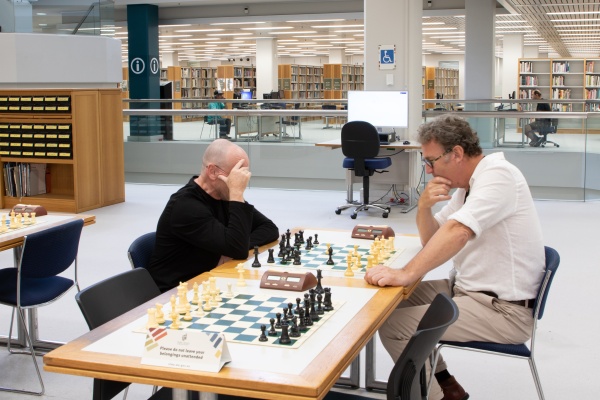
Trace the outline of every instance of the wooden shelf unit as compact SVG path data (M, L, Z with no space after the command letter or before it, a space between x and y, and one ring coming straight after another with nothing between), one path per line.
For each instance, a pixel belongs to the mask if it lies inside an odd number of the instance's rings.
M0 207L11 208L17 203L40 204L50 211L79 213L125 201L122 102L122 91L118 89L33 89L31 90L0 90L0 97L70 96L70 113L40 112L12 112L0 111L0 124L30 125L70 124L72 139L72 159L7 157L0 156L0 167L9 162L34 163L46 163L51 177L50 191L46 194L28 197L16 197L6 196L3 178L0 182Z
M585 112L596 112L600 111L600 59L586 59L585 65L584 88L584 95L587 101Z
M430 67L423 67L423 99L436 99L436 94L442 94L444 100L451 99L458 99L459 95L459 70L450 68ZM431 109L436 107L436 103L425 103L425 109ZM453 104L445 103L441 103L441 107L448 108Z

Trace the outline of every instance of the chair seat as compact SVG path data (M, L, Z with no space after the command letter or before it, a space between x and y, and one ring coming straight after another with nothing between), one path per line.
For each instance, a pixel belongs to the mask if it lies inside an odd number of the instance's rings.
M530 349L524 344L502 344L487 342L481 342L477 341L465 342L441 341L440 340L440 344L464 348L469 348L506 354L517 356L526 357L530 357L531 353Z
M365 159L365 165L366 169L370 170L374 170L383 169L388 167L392 164L391 157L384 157L382 158L369 158ZM354 169L354 159L346 157L343 161L343 168L350 169Z
M43 278L22 278L22 287L27 288L21 292L21 307L28 307L34 305L40 305L52 301L61 295L73 286L74 282L73 280L58 276ZM17 289L16 284L17 268L8 268L0 270L0 302L9 305L16 305L17 301Z

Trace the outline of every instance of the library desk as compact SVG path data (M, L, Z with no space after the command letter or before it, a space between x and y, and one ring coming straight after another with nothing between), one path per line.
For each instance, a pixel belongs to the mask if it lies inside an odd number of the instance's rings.
M14 261L14 268L18 266L20 252L20 248L23 244L26 235L42 231L52 227L59 226L77 219L84 219L84 227L95 223L95 215L55 213L50 213L45 216L37 217L37 224L0 234L0 251L13 249ZM39 337L37 315L37 308L26 309L27 317L34 348L41 351L47 351L62 345L62 343L41 340ZM20 324L17 323L17 338L12 340L11 344L23 347L26 345L25 334ZM8 337L4 336L0 336L0 344L6 344ZM8 215L11 210L0 210L0 215Z
M392 161L392 165L385 170L389 173L377 174L371 177L371 184L400 185L406 185L409 199L408 203L401 207L401 212L405 214L417 206L416 200L418 197L416 190L422 174L424 174L424 168L421 163L420 152L421 146L418 142L414 141L410 144L404 145L402 140L388 144L380 144L380 151L378 156L383 157L391 157ZM345 179L347 187L347 204L354 203L353 196L353 183L362 182L362 178L354 176L353 170L347 169ZM341 148L341 139L334 139L332 140L316 143L315 146L329 148L333 150Z
M227 344L233 360L216 373L160 367L140 363L146 335L132 332L136 327L143 326L147 320L146 309L158 302L167 303L175 288L51 352L44 356L44 370L51 372L169 387L173 388L173 398L185 398L187 390L202 392L202 398L211 398L218 394L236 395L257 398L302 400L313 399L322 399L344 371L351 363L385 320L407 295L407 289L402 287L391 287L381 288L369 285L363 279L327 276L322 283L332 288L336 300L341 300L345 302L302 346L296 349L244 344L233 342ZM235 282L237 278L231 273L240 260L232 260L210 272L202 274L187 283L191 289L191 282L201 282L212 276L217 277L217 285L221 288L223 282ZM248 293L264 292L268 290L258 288L260 277L258 273L247 273L246 280ZM292 298L300 292L285 292Z

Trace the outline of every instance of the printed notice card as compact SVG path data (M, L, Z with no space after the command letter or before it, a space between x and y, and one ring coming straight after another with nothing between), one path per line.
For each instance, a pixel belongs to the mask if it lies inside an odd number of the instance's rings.
M144 364L176 368L198 370L210 372L218 372L224 364L231 361L224 334L210 333L205 333L201 331L189 330L176 330L161 328L149 328L146 335L145 347L141 362Z

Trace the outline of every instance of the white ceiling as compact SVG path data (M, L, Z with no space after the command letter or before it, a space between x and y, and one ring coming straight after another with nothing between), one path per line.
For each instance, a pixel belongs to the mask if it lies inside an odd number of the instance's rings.
M241 2L236 0L205 1L161 0L159 7L159 44L161 53L177 52L181 60L199 61L254 57L256 38L277 37L279 55L292 57L327 56L331 49L344 49L346 54L363 54L363 38L362 1L323 0L318 2L309 0L253 0ZM502 56L502 36L507 33L523 33L525 46L537 46L540 52L551 57L600 57L600 2L580 0L500 0L496 18L497 55ZM463 54L465 47L465 27L464 6L461 0L432 0L431 7L423 0L424 7L423 28L423 54ZM34 4L34 30L47 31L63 29L72 30L74 20L81 19L82 7L58 5L56 1L40 0ZM115 28L102 33L120 38L123 42L124 58L127 51L127 41L125 4L149 3L143 0L117 0L115 10ZM38 12L45 12L46 16L38 16Z

